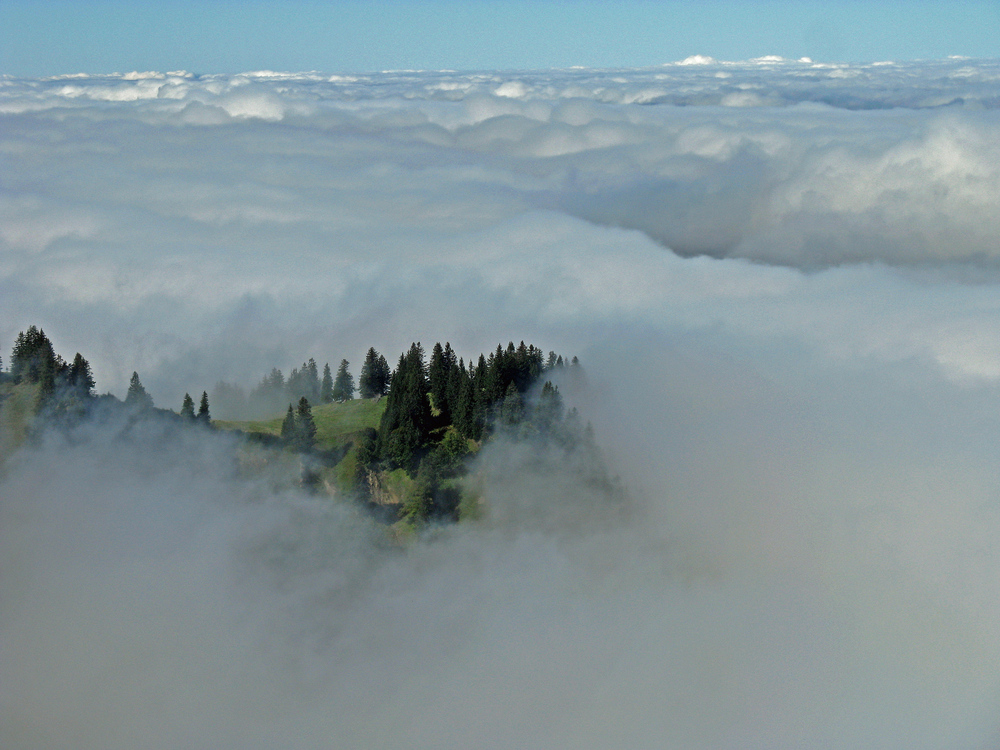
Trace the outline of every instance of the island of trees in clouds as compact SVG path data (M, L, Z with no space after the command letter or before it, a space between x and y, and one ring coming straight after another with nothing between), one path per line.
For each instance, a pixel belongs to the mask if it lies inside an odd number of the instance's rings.
M566 409L559 388L551 381L557 377L584 378L576 356L569 360L531 345L509 343L467 365L448 344L435 343L428 359L419 342L400 354L394 370L377 350L369 348L356 385L347 360L341 360L335 375L327 363L321 373L312 358L287 376L275 368L248 394L234 384L220 382L212 391L212 401L227 414L254 417L240 421L212 420L209 393L203 391L198 402L186 393L178 411L156 408L135 372L123 401L110 394L97 395L90 365L79 352L69 362L55 352L45 332L34 326L17 336L7 373L0 359L0 400L6 444L40 439L47 429L72 433L79 425L106 424L118 434L152 422L162 427L165 440L186 429L210 430L234 436L236 452L254 452L256 466L297 460L297 481L309 490L352 498L378 510L380 517L410 525L479 516L482 512L484 490L473 461L484 445L500 439L527 448L537 470L548 471L556 464L610 499L621 494L616 482L609 478L589 424L583 425L576 408Z

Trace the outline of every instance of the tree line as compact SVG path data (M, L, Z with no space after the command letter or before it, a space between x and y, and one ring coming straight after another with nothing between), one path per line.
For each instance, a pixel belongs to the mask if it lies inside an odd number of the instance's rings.
M280 446L304 455L304 465L324 460L316 451L316 427L311 405L352 400L356 391L364 399L386 399L378 429L367 428L353 439L354 492L371 497L385 473L401 470L415 483L402 506L402 515L414 520L456 518L461 497L460 480L467 470L468 458L484 443L500 433L513 441L532 441L539 450L553 446L565 451L594 450L592 428L582 426L576 409L566 410L559 389L550 379L559 369L580 367L576 356L570 360L522 342L517 347L511 342L466 363L448 344L435 343L428 358L418 341L400 355L394 370L374 347L368 349L356 387L347 360L341 360L335 376L327 363L320 377L315 360L310 358L286 377L275 368L244 398L268 417L285 410L280 432ZM210 427L209 394L203 390L197 409L191 394L185 394L178 413L157 408L134 371L123 402L111 395L94 396L94 378L88 361L78 352L70 363L54 352L51 342L40 328L32 326L17 336L7 374L0 359L0 379L39 384L39 415L64 423L79 420L98 408L121 409L132 415L155 414L183 423Z
M285 376L279 368L273 368L248 392L236 384L220 381L213 388L211 399L218 412L232 418L263 419L281 412L288 405L295 405L304 397L312 405L349 401L357 391L361 398L373 398L387 393L391 372L387 362L374 348L370 348L366 356L357 385L351 372L349 360L342 359L334 375L329 364L325 363L321 376L315 359L311 358Z

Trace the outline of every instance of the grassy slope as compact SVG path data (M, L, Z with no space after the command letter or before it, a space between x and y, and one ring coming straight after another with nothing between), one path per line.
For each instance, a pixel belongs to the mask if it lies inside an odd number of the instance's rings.
M38 385L2 383L0 387L0 463L24 443L33 418L38 397Z
M312 415L317 428L316 440L317 448L322 451L331 451L341 449L361 430L367 427L377 428L386 404L386 400L355 399L342 403L323 404L312 408ZM213 420L213 426L226 430L238 430L249 433L258 433L279 436L284 414L268 420L252 421L235 421Z

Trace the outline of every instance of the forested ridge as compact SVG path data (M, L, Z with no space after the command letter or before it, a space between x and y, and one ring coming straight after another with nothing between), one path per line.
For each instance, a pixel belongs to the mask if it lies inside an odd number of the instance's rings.
M420 342L400 354L394 370L376 349L369 347L356 384L348 360L341 360L335 372L309 359L286 376L274 368L248 394L235 384L221 382L197 399L186 393L177 411L157 407L134 371L125 398L95 394L96 384L88 361L78 352L70 362L57 354L45 333L33 325L16 337L7 372L0 358L0 409L6 401L5 430L11 434L11 410L30 388L32 418L23 429L23 440L39 439L46 430L70 431L85 423L115 422L125 430L154 419L176 429L214 430L237 436L244 451L254 451L258 465L295 457L299 465L297 482L311 491L340 495L367 505L388 520L418 525L428 521L452 521L482 513L482 488L474 481L475 459L483 447L498 439L529 447L536 461L559 461L572 466L586 481L613 494L616 490L603 465L589 424L584 425L575 407L567 409L555 379L583 379L581 363L521 342L509 343L466 363L448 344L435 343L428 358ZM212 419L210 401L221 405L225 416L245 417L227 420ZM7 445L19 442L8 434Z

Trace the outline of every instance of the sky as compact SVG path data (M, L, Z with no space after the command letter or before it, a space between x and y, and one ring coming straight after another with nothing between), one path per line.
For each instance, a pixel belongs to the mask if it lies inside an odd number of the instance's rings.
M483 485L484 517L394 542L348 499L302 492L297 465L233 446L224 435L199 431L167 438L153 425L87 424L67 440L51 433L0 465L0 744L5 750L175 748L588 747L975 749L1000 747L1000 63L982 41L995 30L995 6L940 2L946 16L839 5L867 45L827 54L796 37L813 27L809 7L769 5L782 37L751 44L698 35L703 28L752 29L747 5L716 5L687 20L691 46L653 49L662 31L633 20L605 22L606 43L560 48L574 37L545 16L571 17L573 2L536 8L525 25L482 22L490 43L415 6L366 6L369 49L345 31L344 58L320 58L322 23L267 24L268 44L240 25L243 5L155 6L160 14L112 21L80 4L2 2L3 55L20 48L0 78L0 341L5 365L17 333L38 324L68 360L79 350L92 365L98 392L123 397L133 370L163 409L225 381L250 389L272 370L348 359L355 375L369 346L393 360L413 342L449 342L465 361L513 340L581 359L584 377L559 383L567 405L578 408L624 495L614 505L567 464L499 440L484 448L473 469ZM391 43L383 30L419 8L428 33ZM453 18L494 12L515 21L525 5L451 5ZM629 26L639 29L641 60L618 50ZM892 11L915 32L878 36ZM630 6L665 19L693 5ZM14 33L8 20L30 8L33 16ZM454 71L376 72L409 65ZM650 67L549 69L568 64Z
M189 70L199 73L230 73L264 69L290 71L367 72L394 69L532 69L575 66L628 67L657 65L701 54L731 61L773 55L796 59L804 56L827 62L932 59L948 56L997 57L1000 34L1000 6L989 0L859 2L855 0L766 0L757 3L740 0L686 0L607 2L603 0L439 0L435 1L247 2L170 0L138 3L109 0L5 0L0 5L0 73L27 76L143 70Z

